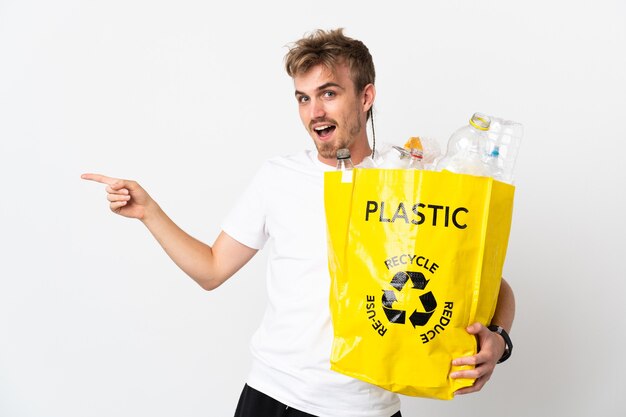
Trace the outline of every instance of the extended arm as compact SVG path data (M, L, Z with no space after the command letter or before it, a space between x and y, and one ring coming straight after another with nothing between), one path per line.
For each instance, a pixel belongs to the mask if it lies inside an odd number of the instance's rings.
M486 327L479 323L475 323L466 328L469 333L475 335L478 339L479 351L476 355L454 359L452 363L456 366L461 365L474 365L475 369L455 372L451 374L451 378L476 378L473 386L458 390L455 394L465 394L478 391L484 386L491 376L499 359L501 358L505 350L505 343L503 338ZM512 289L506 281L502 278L496 309L491 323L498 325L504 328L507 333L510 332L514 318L515 312L515 301Z
M229 278L252 258L258 250L245 246L223 232L218 236L212 247L192 237L175 224L139 184L134 181L117 179L95 174L83 174L81 178L107 184L106 190L111 210L120 215L141 220L170 257L180 268L203 288L209 290L216 288Z

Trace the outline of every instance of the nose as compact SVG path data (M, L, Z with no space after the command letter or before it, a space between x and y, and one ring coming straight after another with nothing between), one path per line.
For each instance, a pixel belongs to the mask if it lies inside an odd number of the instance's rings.
M310 109L310 118L313 120L320 118L323 118L325 115L324 103L320 100L314 99L312 99Z

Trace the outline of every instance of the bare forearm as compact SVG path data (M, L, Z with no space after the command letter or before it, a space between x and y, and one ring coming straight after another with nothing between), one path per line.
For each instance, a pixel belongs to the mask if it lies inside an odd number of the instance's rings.
M210 290L216 288L229 278L252 258L258 250L244 245L223 232L220 233L212 247L192 237L177 226L156 203L147 208L145 215L141 219L146 226L173 261L188 275L198 283L203 289Z
M506 280L502 279L496 309L492 320L492 324L496 324L502 327L508 332L510 332L513 322L515 314L515 300L513 292Z
M183 271L204 288L211 279L211 265L213 256L211 247L196 239L185 232L171 220L158 204L154 203L141 220L168 255Z
M171 259L188 275L204 288L209 289L217 287L225 278L220 280L213 266L213 257L212 248L208 245L194 238L185 232L171 220L163 210L155 202L141 220L149 230Z

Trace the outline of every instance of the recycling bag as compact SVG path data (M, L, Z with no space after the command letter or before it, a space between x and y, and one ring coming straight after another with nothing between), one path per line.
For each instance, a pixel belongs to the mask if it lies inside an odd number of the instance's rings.
M487 325L493 316L498 296L512 216L514 187L490 178L444 172L395 169L354 169L348 179L340 172L326 172L324 186L330 275L331 279L330 304L334 335L330 369L405 395L451 399L455 390L472 385L473 379L450 379L450 372L471 367L452 367L452 358L476 354L477 340L464 329L474 321Z

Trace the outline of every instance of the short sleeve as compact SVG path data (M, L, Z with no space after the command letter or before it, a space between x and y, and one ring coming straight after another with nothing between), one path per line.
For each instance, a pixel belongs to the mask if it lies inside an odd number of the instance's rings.
M269 165L266 162L257 173L253 179L230 212L222 223L222 230L237 241L245 245L254 249L262 249L268 238L266 230L267 205L265 200L266 196L265 189L270 179Z

